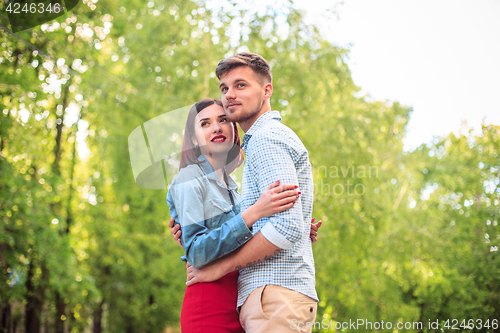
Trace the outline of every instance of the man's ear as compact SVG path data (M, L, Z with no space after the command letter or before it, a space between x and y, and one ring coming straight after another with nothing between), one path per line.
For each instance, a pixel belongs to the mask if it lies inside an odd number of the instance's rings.
M272 96L273 91L273 87L271 83L266 83L264 89L265 87L264 96L267 100L268 99Z

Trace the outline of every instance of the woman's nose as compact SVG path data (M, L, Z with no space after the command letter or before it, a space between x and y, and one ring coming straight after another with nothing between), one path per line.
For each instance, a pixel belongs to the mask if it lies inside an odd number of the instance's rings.
M213 132L219 132L221 131L221 127L219 123L218 122L214 122L213 128Z

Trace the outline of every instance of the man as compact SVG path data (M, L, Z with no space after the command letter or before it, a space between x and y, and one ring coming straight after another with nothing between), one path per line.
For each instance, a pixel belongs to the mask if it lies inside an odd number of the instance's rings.
M280 123L281 119L278 111L271 111L270 100L273 91L272 76L269 65L262 56L250 53L241 53L220 62L216 70L216 74L220 81L220 89L225 110L228 120L238 122L245 133L242 145L246 155L246 160L243 175L243 200L241 204L241 212L252 205L269 185L279 179L283 183L298 184L302 194L293 207L288 210L260 220L253 225L253 237L244 246L224 257L200 269L189 266L187 286L197 283L214 281L232 271L240 270L238 282L238 306L240 310L240 322L246 332L280 332L289 331L294 327L301 327L300 323L314 323L316 315L318 297L315 290L315 268L309 234L313 200L313 183L308 153L302 142L292 130ZM310 332L310 330L300 330L300 332Z

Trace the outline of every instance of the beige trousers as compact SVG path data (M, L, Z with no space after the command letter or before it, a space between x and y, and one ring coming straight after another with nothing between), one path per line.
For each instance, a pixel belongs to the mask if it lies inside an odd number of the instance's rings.
M272 285L265 285L254 290L249 296L241 308L240 313L240 322L246 333L262 333L291 332L310 333L316 317L317 307L317 302L311 298L300 293L280 286ZM307 325L308 321L311 324Z

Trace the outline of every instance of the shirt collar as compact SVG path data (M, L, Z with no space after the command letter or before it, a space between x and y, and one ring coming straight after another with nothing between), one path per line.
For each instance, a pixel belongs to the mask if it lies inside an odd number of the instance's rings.
M222 183L215 173L212 166L209 162L204 155L200 154L198 158L200 168L201 168L208 178L214 181L220 186L224 188L228 188L232 190L237 190L238 186L237 185L232 178L228 175L227 179L228 185L227 187Z
M276 119L281 122L282 118L279 112L280 111L269 111L264 113L256 120L245 134L242 143L241 147L244 151L246 149L249 141L253 134L254 134L264 127L268 122L268 121L272 119Z

